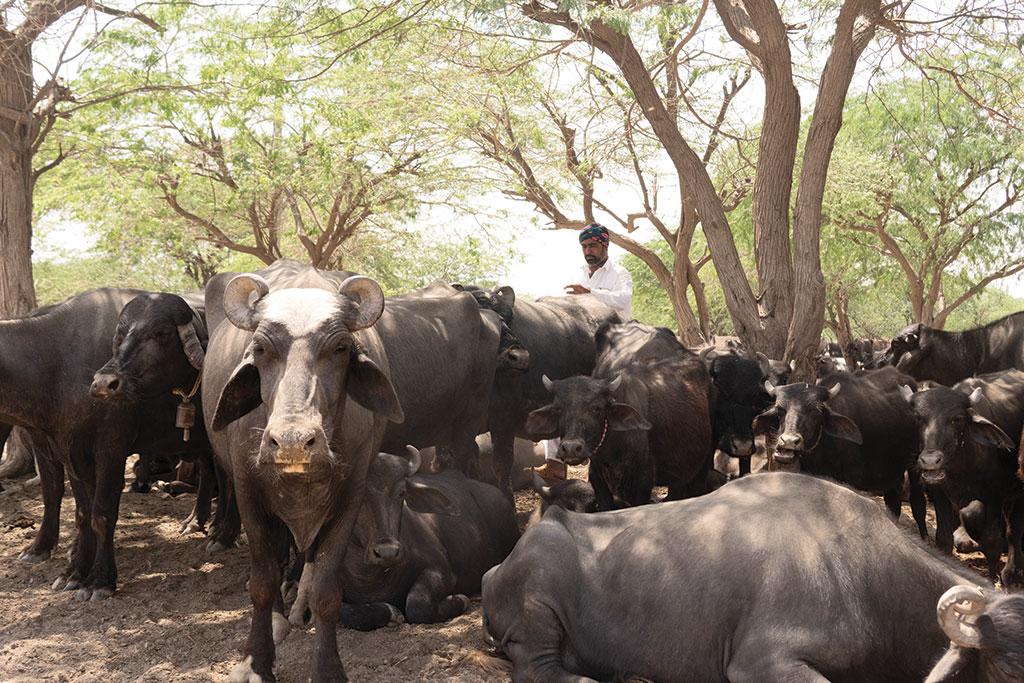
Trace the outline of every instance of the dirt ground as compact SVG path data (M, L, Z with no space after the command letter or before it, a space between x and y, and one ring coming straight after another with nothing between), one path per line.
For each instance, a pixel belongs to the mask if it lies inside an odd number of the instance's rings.
M189 495L173 498L155 491L148 494L123 493L116 542L120 584L113 600L77 603L71 593L55 593L49 586L63 570L73 528L74 500L67 494L62 507L60 547L52 558L38 565L24 565L16 557L31 540L43 513L38 488L14 484L0 495L0 682L71 681L112 683L124 681L197 681L224 680L239 657L249 626L249 599L245 586L248 570L247 550L243 547L212 555L204 551L205 538L199 534L179 535L179 529L195 500ZM446 624L390 627L367 633L339 630L339 648L349 676L355 681L507 681L507 674L483 669L479 664L482 646L479 598L470 612ZM282 683L306 681L314 636L309 630L294 629L278 650L275 672ZM522 523L538 500L533 492L519 492L516 501ZM580 467L572 476L586 476Z

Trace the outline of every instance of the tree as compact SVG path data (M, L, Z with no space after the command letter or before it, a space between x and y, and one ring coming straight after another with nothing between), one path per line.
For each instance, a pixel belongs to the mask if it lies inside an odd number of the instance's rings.
M99 17L135 19L152 28L159 28L155 21L135 8L123 9L85 0L6 0L0 3L0 255L0 318L25 313L35 306L36 300L31 267L32 240L33 192L38 177L60 163L65 155L60 149L45 162L34 165L41 146L57 120L63 114L61 105L75 99L59 74L68 59L69 50L87 24L86 17L94 16L100 33L104 28ZM42 82L37 81L33 72L33 46L44 33L57 30L58 25L64 29L64 45Z
M865 187L862 177L853 183L837 183L832 192L846 197L827 218L855 244L880 254L901 273L909 299L911 320L942 329L951 314L993 282L1024 270L1024 213L1021 206L1024 178L1022 132L988 115L956 87L949 76L942 74L929 80L909 80L891 84L850 105L846 114L847 123L838 145L853 148L875 168L875 181Z
M907 51L918 27L905 5L868 0L844 0L832 9L785 7L787 13L813 17L813 21L800 24L770 0L716 0L717 24L706 1L700 10L674 3L544 2L533 0L518 7L534 24L534 31L509 21L515 39L535 41L547 67L558 74L549 81L572 78L560 67L574 56L586 78L575 81L575 89L586 91L592 81L621 83L643 125L636 130L658 146L674 173L679 217L694 216L704 233L738 335L767 354L799 361L798 373L808 377L814 373L813 361L823 322L825 286L821 268L820 239L823 194L847 93L861 56L881 27ZM720 81L728 79L727 64L740 79L744 61L757 73L765 94L758 134L758 152L750 186L757 295L747 278L726 209L733 193L715 185L715 157L699 151L709 137L727 130L718 124L717 112L728 111L729 89L710 108L700 95L709 92L707 75L714 72ZM1006 31L991 13L987 19L968 5L931 20L928 35L979 29L975 33ZM800 165L796 162L802 114L797 80L818 84ZM685 219L666 236L686 242ZM795 59L791 32L804 39L796 46L805 53ZM745 135L734 123L727 127L735 138ZM553 33L536 35L538 26L550 27Z

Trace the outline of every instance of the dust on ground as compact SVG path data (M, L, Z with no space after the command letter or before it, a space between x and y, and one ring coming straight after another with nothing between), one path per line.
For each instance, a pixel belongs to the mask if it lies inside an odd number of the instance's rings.
M76 602L73 593L53 592L50 584L63 572L73 529L74 501L69 492L62 502L60 546L49 561L29 566L16 559L34 536L43 508L38 488L14 484L0 495L0 682L61 681L116 683L123 681L196 681L225 680L236 662L248 633L250 605L245 585L248 574L248 552L244 546L208 555L202 534L180 535L179 530L195 499L190 495L174 498L158 492L139 494L126 491L122 496L115 544L120 579L114 599L98 602ZM367 633L338 629L339 649L348 674L354 681L456 681L468 683L508 680L508 674L483 668L480 605L477 597L470 612L444 624L388 627ZM307 681L314 637L310 630L293 628L286 641L278 647L275 671L281 683ZM539 499L531 490L516 493L517 518L522 526ZM585 468L572 468L571 477L586 478ZM978 567L979 555L969 558Z

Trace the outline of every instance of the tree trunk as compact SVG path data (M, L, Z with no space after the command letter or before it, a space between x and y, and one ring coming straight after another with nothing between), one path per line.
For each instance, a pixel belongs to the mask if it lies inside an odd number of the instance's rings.
M35 132L35 124L30 110L33 90L31 71L31 50L0 28L0 111L8 113L0 113L0 256L0 318L7 318L25 314L35 307L36 303L31 263L32 213L32 143Z

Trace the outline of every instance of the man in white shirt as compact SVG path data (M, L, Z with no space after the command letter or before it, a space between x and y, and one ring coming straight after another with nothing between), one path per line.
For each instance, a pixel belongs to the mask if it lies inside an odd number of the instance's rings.
M583 228L579 238L585 262L581 269L579 282L565 286L566 292L571 295L590 294L616 311L623 322L631 320L632 279L627 269L610 261L608 257L609 235L607 228L597 223L593 223ZM564 481L567 476L567 467L557 456L559 439L545 440L545 464L533 469L549 482Z

